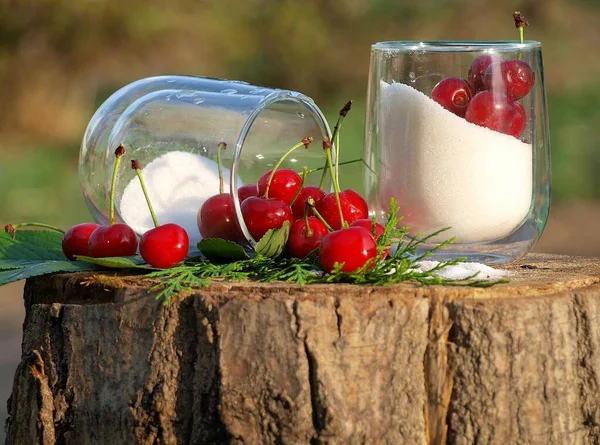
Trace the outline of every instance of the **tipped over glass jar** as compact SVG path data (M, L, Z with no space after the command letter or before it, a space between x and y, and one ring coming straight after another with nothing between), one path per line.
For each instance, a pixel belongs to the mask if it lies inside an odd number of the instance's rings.
M498 264L513 261L531 250L545 227L550 205L550 150L541 47L539 42L480 41L379 42L372 46L366 125L365 161L371 166L366 171L366 192L370 207L379 219L384 220L392 197L400 204L403 225L409 226L411 237L434 235L420 246L420 252L432 249L442 241L453 238L453 243L433 253L433 259L451 259L465 257L470 261Z
M243 221L237 189L244 184L255 184L260 176L273 167L283 154L304 138L311 136L318 142L330 134L328 123L311 98L297 92L259 87L243 82L199 77L171 75L141 79L118 90L99 108L89 123L82 142L79 161L79 177L85 200L95 220L104 224L108 223L111 181L115 148L122 142L127 151L127 158L140 161L148 191L160 223L174 222L186 228L192 246L200 239L197 218L199 209L208 198L219 193L218 154L222 157L224 179L232 196L235 214L243 238L249 245L255 242ZM128 162L123 162L119 169L115 195L116 220L127 223L140 235L154 226L138 181ZM323 167L323 152L316 147L312 150L303 150L287 158L282 166L299 170L305 166L310 169ZM307 184L319 179L319 175L308 175ZM218 153L220 142L224 142L229 146Z

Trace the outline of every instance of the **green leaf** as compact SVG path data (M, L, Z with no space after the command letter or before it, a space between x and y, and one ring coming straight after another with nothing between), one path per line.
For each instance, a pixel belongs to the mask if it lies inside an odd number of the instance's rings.
M70 261L66 260L39 260L23 261L21 267L7 270L0 270L0 285L2 285L36 276L53 273L64 272L75 272L95 270L98 268L93 265L75 261Z
M84 256L76 256L77 260L89 263L108 268L129 268L150 269L154 269L153 267L145 263L145 262L140 256L122 257L112 257L96 258Z
M42 230L21 230L16 233L14 240L7 232L0 232L0 260L6 265L21 260L56 260L65 261L66 259L62 251L62 239L63 235L57 232Z
M62 252L62 234L56 232L41 230L22 230L17 232L15 239L5 232L0 232L0 285L36 276L52 273L85 271L98 269L95 265L68 261Z
M285 249L288 238L290 229L290 222L285 220L280 229L269 229L255 246L255 251L260 255L271 258L279 257Z
M200 251L209 261L222 262L227 262L250 259L250 257L243 247L234 242L218 238L204 238L196 245Z

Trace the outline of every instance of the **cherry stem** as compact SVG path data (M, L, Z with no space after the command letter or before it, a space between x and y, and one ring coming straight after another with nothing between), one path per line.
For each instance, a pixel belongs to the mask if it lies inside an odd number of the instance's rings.
M334 144L336 152L335 161L335 181L338 185L339 187L339 170L340 148L340 137L342 122L340 121L339 129L336 133L336 138Z
M314 232L313 231L310 226L308 218L308 212L311 207L309 203L305 202L304 212L305 232L306 236L308 237L312 237Z
M313 139L312 137L306 137L299 143L295 145L282 156L275 165L272 170L268 180L267 185L263 198L268 199L268 194L274 175L276 171L281 165L286 158L294 151L299 148L303 146L307 149Z
M356 159L340 162L339 163L340 166L358 162L362 162L368 169L374 173L375 173L368 165L364 160L363 158L358 158ZM309 169L307 172L308 174L327 169L327 168L326 164L324 167L315 168L313 169Z
M222 194L224 193L224 180L222 168L222 160L221 151L225 149L226 149L227 145L225 142L221 142L218 144L217 155L218 172L219 180L219 193Z
M316 218L323 223L329 232L333 232L334 230L333 229L322 216L318 211L315 206L315 202L313 198L309 197L306 202L306 205L310 206Z
M347 115L351 108L352 101L348 101L342 108L339 112L338 119L332 133L331 141L335 142L336 156L336 166L338 165L339 157L339 146L338 148L339 137L338 133L340 131L343 120ZM327 170L327 161L323 168L323 172L320 181L319 188L323 189L324 185L324 181L326 176ZM332 181L334 180L333 173L332 175ZM336 171L337 173L337 166Z
M303 169L301 179L302 179L300 187L299 187L289 205L292 206L298 197L302 190L305 184L308 171L307 167L304 166Z
M134 169L138 178L144 195L155 227L160 226L158 221L152 205L145 185L141 171L141 164L136 160L132 160L131 163L132 169Z
M334 174L334 170L331 153L331 145L329 142L328 144L324 144L324 146L328 146L325 149L327 159L327 163L329 171L331 176L334 189L334 193L338 210L339 211L340 221L341 227L347 227L347 224L344 219L343 214L341 203L339 196L340 190L339 184Z
M528 26L528 22L523 15L518 11L513 12L513 17L515 25L518 30L519 34L519 40L521 45L525 44L524 43L524 27ZM522 52L520 49L517 57L519 61L522 59Z
M18 228L25 227L37 227L44 228L58 232L64 234L65 231L57 227L50 225L42 223L32 222L23 222L25 223L13 224L9 224L4 227L4 231L9 234L10 234L13 239L16 237L16 232Z
M109 214L109 224L111 225L115 223L115 198L116 184L118 172L119 167L121 162L121 158L126 152L122 142L115 151L115 157L116 157L114 165L112 179L111 183L110 198L109 207L110 205Z

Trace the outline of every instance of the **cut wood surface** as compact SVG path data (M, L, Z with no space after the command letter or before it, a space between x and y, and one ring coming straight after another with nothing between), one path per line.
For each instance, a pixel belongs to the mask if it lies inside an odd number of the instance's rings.
M557 444L600 444L600 323L600 259L535 254L509 267L513 272L510 283L487 288L400 285L381 287L346 285L305 285L215 282L210 287L183 294L166 307L155 300L150 281L142 277L85 273L48 276L29 279L25 291L26 314L21 363L16 371L7 424L7 444L352 444Z

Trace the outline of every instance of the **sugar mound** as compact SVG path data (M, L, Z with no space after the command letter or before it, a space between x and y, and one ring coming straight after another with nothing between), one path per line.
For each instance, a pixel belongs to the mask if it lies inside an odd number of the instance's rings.
M179 151L172 151L164 154L141 168L145 184L158 220L162 224L170 222L179 224L187 231L190 241L190 246L195 246L201 238L197 225L197 213L204 201L218 192L219 184L217 163L211 160L191 153ZM118 206L121 218L139 234L143 233L154 227L138 178L134 177L125 188ZM230 171L224 167L223 171L226 185L229 183Z
M455 236L457 243L473 243L497 240L505 237L521 225L528 214L532 202L533 162L532 146L513 137L472 124L448 111L424 94L406 84L381 82L381 121L380 138L383 144L380 201L387 204L392 196L400 205L405 224L410 226L412 235L418 233L429 234L446 227L451 229L432 239L436 243Z
M475 279L498 279L511 274L509 271L501 269L496 269L480 263L470 262L467 262L445 267L434 273L441 278L446 279L456 279L458 280L467 278L477 274ZM440 263L436 261L420 261L419 264L418 271L423 272L430 270Z

